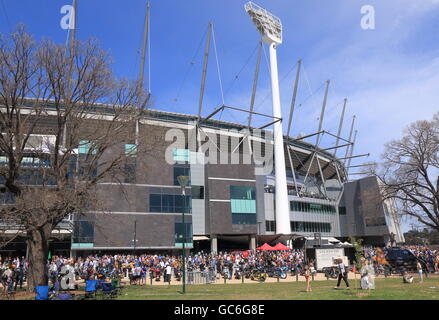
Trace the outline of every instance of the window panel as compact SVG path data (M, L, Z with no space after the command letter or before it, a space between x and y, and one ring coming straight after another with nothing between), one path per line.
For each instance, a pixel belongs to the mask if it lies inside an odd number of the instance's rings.
M81 140L78 147L80 155L81 154L88 154L91 147L92 147L92 143L88 140ZM90 153L95 154L97 153L96 149L95 149Z
M192 199L204 199L204 186L193 186L191 187L192 191Z
M190 153L188 149L174 149L173 152L173 158L175 161L182 162L189 162L190 160Z
M185 213L191 213L191 196L185 196L184 200L182 195L155 194L150 194L150 212L175 213L183 213L183 209Z
M292 221L291 224L291 230L295 232L331 232L331 224L329 223L316 222L298 221Z
M136 157L137 153L137 145L135 144L125 144L125 156L134 157Z
M192 233L192 223L188 222L188 223L185 222L183 228L183 223L175 223L175 243L183 243L183 242L187 243L191 243L193 238Z

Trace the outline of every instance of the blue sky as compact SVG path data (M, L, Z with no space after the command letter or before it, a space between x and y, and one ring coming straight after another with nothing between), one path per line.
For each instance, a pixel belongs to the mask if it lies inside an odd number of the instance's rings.
M336 133L344 97L349 99L343 132L347 138L352 116L357 115L356 128L358 132L356 153L371 153L371 158L356 160L354 164L379 159L385 142L400 137L405 126L418 119L430 119L439 108L439 0L306 0L258 0L257 3L275 14L282 20L284 41L278 49L279 71L283 117L288 117L295 71L294 67L298 59L303 59L304 65L297 102L298 106L294 118L292 134L316 132L323 96L323 83L330 78L331 84L323 129ZM255 50L259 37L243 8L245 0L151 0L151 86L154 108L183 113L196 113L200 86L204 41L196 54L209 20L213 20L218 59L226 104L248 109L250 101L252 81L256 60ZM140 50L146 0L78 0L77 39L84 40L90 37L99 38L103 48L110 50L114 60L113 69L119 77L137 78L140 59ZM0 33L10 32L18 22L23 22L36 39L48 38L64 43L68 32L60 27L61 8L73 0L0 0ZM222 103L214 49L212 42L203 110L203 116L208 114ZM270 87L268 67L263 55L255 111L271 113ZM360 11L363 5L373 5L376 13L376 30L363 30L360 25L362 15ZM220 118L232 121L245 121L245 114L225 111ZM335 141L325 137L321 145L330 147ZM255 124L263 124L262 119L255 118Z

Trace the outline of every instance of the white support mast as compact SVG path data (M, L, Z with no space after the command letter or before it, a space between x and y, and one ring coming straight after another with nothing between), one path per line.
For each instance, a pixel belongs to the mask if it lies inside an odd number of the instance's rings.
M141 91L144 87L144 78L145 60L148 49L149 37L150 11L150 0L146 4L146 11L143 32L143 42L142 49L141 60L138 79L138 94L140 95ZM138 146L139 142L140 120L141 110L139 108L137 118L135 124L135 145ZM150 79L148 76L148 87L146 101L148 101L151 95L150 90ZM150 52L148 52L148 57L149 59ZM149 65L148 67L148 73L149 71Z
M273 117L277 118L282 118L280 100L278 75L277 56L276 51L277 45L282 44L282 27L280 19L270 13L257 5L250 1L245 4L245 10L250 16L257 29L261 34L263 41L269 44L270 68L272 91ZM289 202L288 197L284 148L282 121L277 121L274 125L274 151L275 173L275 193L276 209L275 213L276 219L276 233L281 234L290 234L291 230L289 212Z

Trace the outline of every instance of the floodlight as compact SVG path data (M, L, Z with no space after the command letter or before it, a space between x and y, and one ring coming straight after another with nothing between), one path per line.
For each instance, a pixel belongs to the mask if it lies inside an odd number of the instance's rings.
M261 34L263 38L264 42L269 43L273 42L277 44L282 43L282 25L280 19L261 7L250 1L245 4L244 8L251 18L256 27Z
M270 65L270 70L272 94L273 114L274 118L282 119L278 75L277 56L276 50L278 45L282 43L282 25L280 19L257 5L250 1L245 4L244 8L251 18L257 29L260 33L264 42L269 43ZM284 141L283 136L282 121L278 121L273 124L274 142L274 154L275 176L276 190L275 195L276 211L275 209L276 223L276 231L280 234L291 234L290 224L288 192L287 188L286 169L284 150Z
M180 185L181 186L183 187L187 186L190 179L190 177L188 176L178 176L177 179Z

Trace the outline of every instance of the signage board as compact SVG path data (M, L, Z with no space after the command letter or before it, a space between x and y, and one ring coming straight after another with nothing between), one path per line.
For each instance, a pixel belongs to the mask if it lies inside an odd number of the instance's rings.
M334 259L337 258L343 258L344 265L348 265L348 260L344 252L344 248L316 248L316 261L317 265L316 266L317 270L321 270L323 269L321 268L334 266Z

